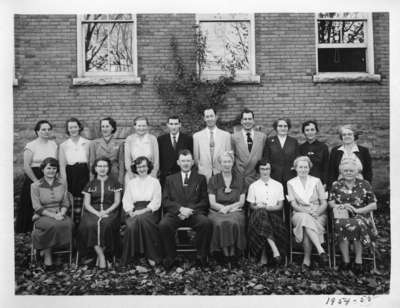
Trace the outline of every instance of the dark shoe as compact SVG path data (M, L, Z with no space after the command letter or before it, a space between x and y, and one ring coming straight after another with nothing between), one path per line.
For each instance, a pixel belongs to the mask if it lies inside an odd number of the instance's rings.
M329 264L329 259L328 255L324 252L320 254L319 255L319 261L320 265L325 266L328 264Z
M275 265L275 266L279 266L282 265L283 260L281 256L279 255L280 256L273 257Z
M198 257L196 260L195 266L198 267L203 268L208 267L208 265L207 258L205 257Z
M363 268L362 264L356 263L354 263L352 267L352 271L355 275L359 275L363 273Z
M230 259L229 261L231 265L231 268L238 268L239 266L239 264L238 257L234 256L232 256L228 259Z
M173 267L178 265L178 263L176 259L164 259L162 263L164 268L165 268L166 271L170 271Z
M55 266L54 264L50 265L47 265L43 264L43 267L44 271L48 272L53 271L55 270Z
M301 265L301 270L302 272L306 272L310 270L311 267L309 267L311 266L304 263Z
M349 262L345 263L347 262L342 262L339 268L341 271L349 271L350 269L350 264Z

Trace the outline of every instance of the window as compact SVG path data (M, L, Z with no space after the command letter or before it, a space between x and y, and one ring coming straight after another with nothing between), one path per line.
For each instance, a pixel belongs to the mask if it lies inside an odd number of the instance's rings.
M255 49L254 26L254 14L197 14L196 19L201 42L204 49L204 61L198 68L199 72L203 78L209 80L216 79L221 76L231 76L234 72L235 81L240 82L260 82L260 77L255 74Z
M373 46L372 17L372 13L357 13L318 13L316 17L317 74L314 78L314 81L380 81L380 75L374 75L374 61Z
M77 34L78 78L74 78L73 84L77 85L82 84L86 85L95 84L125 84L140 83L140 78L137 77L137 58L136 35L136 14L86 14L78 16L77 21Z

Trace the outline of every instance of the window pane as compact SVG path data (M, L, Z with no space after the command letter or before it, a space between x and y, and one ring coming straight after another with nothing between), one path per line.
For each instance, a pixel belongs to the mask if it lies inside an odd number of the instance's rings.
M106 14L86 14L84 15L83 16L83 20L106 20L108 19L108 15Z
M132 20L132 14L110 14L109 17L110 20Z
M205 55L205 66L203 70L221 72L221 71L230 72L233 68L238 74L241 71L250 71L249 54L249 48L250 44L249 40L250 22L223 22L200 22L200 28L201 32L205 39L206 46Z
M328 49L318 49L318 62L319 72L366 72L365 48L330 48Z
M111 26L109 39L110 45L109 59L110 63L109 71L114 72L129 72L133 71L132 50L132 23L113 23Z
M319 43L364 43L364 21L342 21L322 20L318 20L319 38Z
M128 72L133 71L132 50L132 23L87 23L82 25L85 42L85 68L86 72Z
M356 12L331 12L329 13L320 13L318 14L318 18L327 18L346 19L365 19L367 18L367 14L366 13Z

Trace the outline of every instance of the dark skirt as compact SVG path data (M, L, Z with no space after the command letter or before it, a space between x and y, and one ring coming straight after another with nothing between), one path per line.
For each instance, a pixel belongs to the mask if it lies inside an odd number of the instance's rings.
M249 246L248 246L250 254L256 257L260 257L263 247L270 247L266 239L272 239L275 243L279 251L281 256L286 256L288 249L288 240L289 236L287 228L281 217L281 211L274 212L268 211L265 209L259 209L255 210L251 210L249 219L248 232L248 238ZM268 257L272 257L271 251L270 249L266 249Z
M35 223L35 228L31 234L33 243L33 247L40 250L50 248L62 247L70 243L72 239L72 233L73 225L72 220L68 217L66 217L62 220L58 220L45 216L41 216Z
M335 229L335 235L338 242L345 240L350 241L360 241L363 246L366 247L372 248L377 238L378 233L376 228L369 216L365 216L360 214L358 214L353 217L345 219L335 219L334 225Z
M224 248L235 246L237 250L241 251L245 250L247 244L246 239L245 220L245 216L242 211L238 211L226 214L219 213L214 211L211 211L208 217L212 222L213 228L212 237L210 247L210 252L220 251Z
M123 248L121 262L124 266L133 258L143 255L147 258L159 263L161 259L162 252L161 239L157 223L159 218L158 212L148 212L134 217L126 217L126 228L123 240ZM145 208L150 201L140 201L135 203L135 209L137 210Z
M78 230L78 234L77 238L78 242L78 250L82 256L87 256L94 246L99 246L103 247L105 256L110 257L117 255L119 250L120 244L120 210L117 208L106 217L101 219L97 216L87 211L84 212Z
M68 187L68 191L73 195L74 203L74 221L75 225L79 225L81 215L83 200L82 190L89 181L89 169L87 163L77 163L73 165L66 165L66 172Z
M32 182L26 174L21 191L20 200L18 205L15 229L16 233L24 233L32 231L33 222L32 221L33 212L31 197L31 186ZM39 167L33 167L32 170L36 177L39 179L43 177L43 174Z

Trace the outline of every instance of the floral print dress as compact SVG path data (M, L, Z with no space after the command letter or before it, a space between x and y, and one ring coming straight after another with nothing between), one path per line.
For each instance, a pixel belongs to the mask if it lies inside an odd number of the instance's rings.
M374 223L369 213L363 214L357 214L349 213L349 218L341 219L335 219L334 224L336 238L339 242L343 240L354 241L360 241L363 246L369 247L373 246L377 236L377 231ZM355 179L355 184L350 190L345 183L344 179L341 179L333 183L333 184L329 198L329 201L334 201L338 204L348 203L357 208L362 208L377 201L376 197L372 190L372 188L368 181L360 179Z

